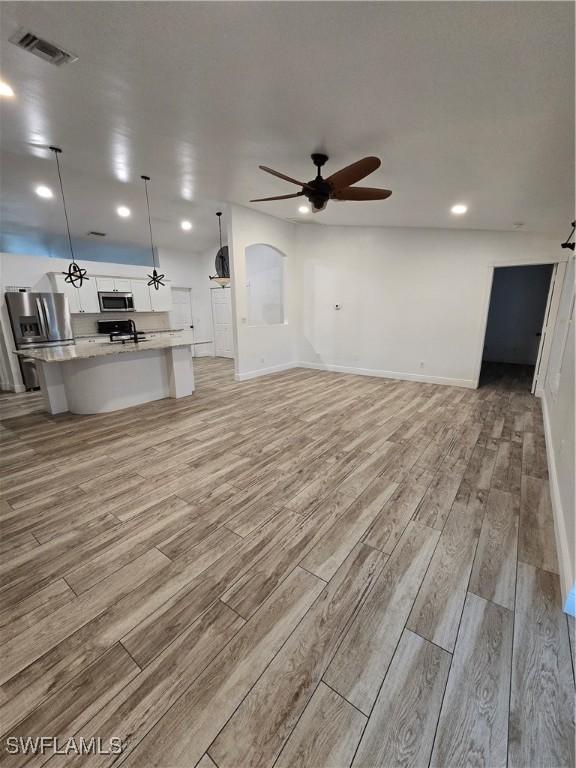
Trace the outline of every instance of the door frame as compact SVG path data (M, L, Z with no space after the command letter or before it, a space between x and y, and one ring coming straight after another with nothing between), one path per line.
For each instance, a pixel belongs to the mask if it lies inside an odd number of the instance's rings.
M211 295L211 311L212 319L213 341L213 357L216 357L216 331L216 325L214 315L213 291L229 290L230 301L231 319L230 323L232 332L232 355L229 359L236 360L236 354L234 334L234 318L232 294L232 290L231 285L221 287L210 287Z
M496 261L489 264L486 269L486 273L482 312L480 320L480 331L476 359L476 367L473 386L476 390L479 386L479 382L490 306L490 302L495 269L502 267L514 267L551 265L555 267L551 278L547 308L551 311L545 312L542 331L547 330L541 337L537 363L541 357L542 361L540 366L541 374L534 394L538 397L542 396L544 383L546 376L552 339L565 275L567 259L560 257L557 258L546 258L536 261L532 259L509 261ZM546 338L546 347L543 345ZM531 388L534 389L534 380Z

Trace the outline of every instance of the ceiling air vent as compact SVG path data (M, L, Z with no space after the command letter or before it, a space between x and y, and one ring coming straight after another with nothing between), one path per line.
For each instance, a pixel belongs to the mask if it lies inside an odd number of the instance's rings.
M63 49L59 46L44 39L31 32L21 28L15 34L10 37L10 41L19 47L57 66L74 62L79 58L76 55Z
M86 234L90 235L88 236L104 237L106 236L106 233L97 231L90 231Z

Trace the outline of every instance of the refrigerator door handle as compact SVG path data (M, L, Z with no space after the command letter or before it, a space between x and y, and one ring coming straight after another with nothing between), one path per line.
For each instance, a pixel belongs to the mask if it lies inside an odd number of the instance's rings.
M40 298L36 298L36 303L38 314L38 316L43 334L46 339L48 339L49 335L45 317L44 307Z
M50 321L50 314L48 308L46 297L42 297L41 301L42 303L43 315L43 319L46 326L48 339L53 339L53 328Z

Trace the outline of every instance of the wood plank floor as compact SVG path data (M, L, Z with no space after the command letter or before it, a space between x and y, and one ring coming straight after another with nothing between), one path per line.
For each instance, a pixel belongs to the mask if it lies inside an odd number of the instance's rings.
M479 391L299 369L237 384L230 360L195 359L197 392L187 399L159 401L112 414L89 417L44 415L39 394L0 394L1 485L0 612L0 765L105 766L232 768L456 767L571 768L574 764L574 676L567 618L561 610L540 403L526 391L526 377L492 367ZM6 737L35 737L123 739L121 755L9 754Z

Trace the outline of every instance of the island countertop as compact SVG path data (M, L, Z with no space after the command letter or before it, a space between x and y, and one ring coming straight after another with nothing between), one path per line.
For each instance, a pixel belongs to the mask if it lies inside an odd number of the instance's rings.
M45 363L60 363L77 360L83 360L105 356L164 349L179 347L192 346L191 341L173 337L144 340L137 343L131 342L108 342L88 344L48 347L15 351L17 355Z

